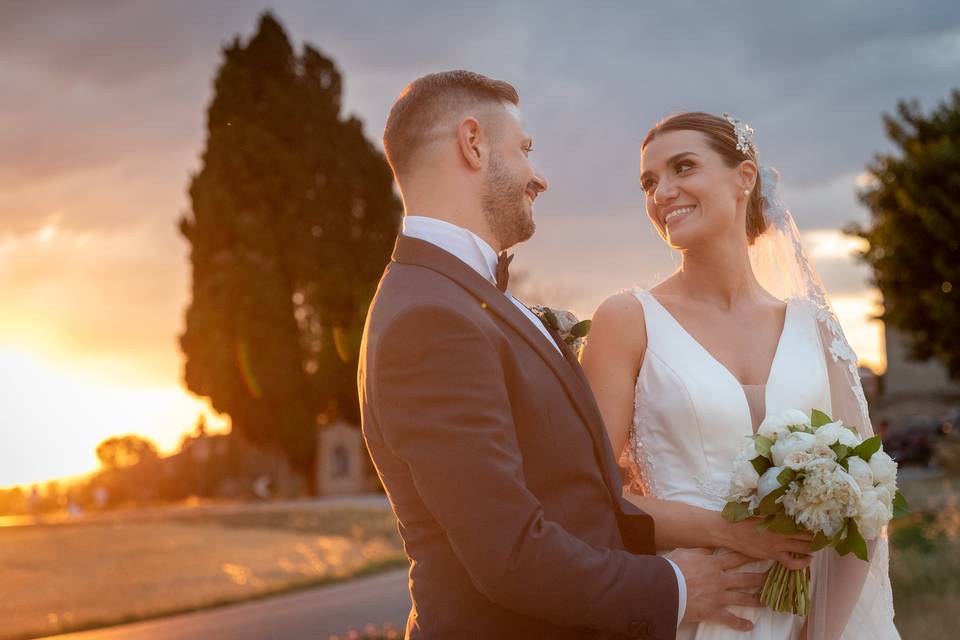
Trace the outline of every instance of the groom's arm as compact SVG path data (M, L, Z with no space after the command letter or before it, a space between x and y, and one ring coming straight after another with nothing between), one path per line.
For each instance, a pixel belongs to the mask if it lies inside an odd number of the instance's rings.
M501 606L557 624L604 629L627 635L648 635L655 638L675 638L678 604L677 580L672 566L662 558L591 546L545 517L541 504L525 485L523 466L502 368L494 345L481 329L460 312L438 307L407 309L381 333L370 371L370 397L384 441L394 454L406 462L420 497L446 533L453 548L478 590Z

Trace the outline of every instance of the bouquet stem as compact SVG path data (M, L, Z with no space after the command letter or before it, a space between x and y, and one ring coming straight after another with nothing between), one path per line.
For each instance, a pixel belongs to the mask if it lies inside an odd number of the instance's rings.
M761 603L776 611L806 616L810 608L810 595L809 591L810 577L809 567L799 570L790 570L777 562L768 573L760 594Z

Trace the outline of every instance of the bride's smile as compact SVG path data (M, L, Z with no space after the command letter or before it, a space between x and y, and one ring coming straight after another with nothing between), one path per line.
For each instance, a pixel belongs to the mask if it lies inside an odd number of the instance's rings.
M681 206L675 206L669 207L664 211L663 222L664 226L667 226L677 218L693 212L697 205L683 205Z

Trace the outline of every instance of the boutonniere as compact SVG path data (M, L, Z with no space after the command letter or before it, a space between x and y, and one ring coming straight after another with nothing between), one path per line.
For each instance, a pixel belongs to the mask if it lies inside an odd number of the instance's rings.
M579 353L584 341L590 330L592 321L588 319L581 321L571 311L556 309L540 305L533 305L530 310L542 320L546 326L556 331L562 340L570 346L575 353Z

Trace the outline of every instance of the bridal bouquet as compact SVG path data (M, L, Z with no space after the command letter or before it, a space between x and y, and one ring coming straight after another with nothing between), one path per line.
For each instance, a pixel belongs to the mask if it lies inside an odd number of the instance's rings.
M800 410L788 410L763 420L756 435L750 437L735 459L728 498L722 516L731 523L754 517L762 518L759 528L785 534L807 532L814 535L813 551L832 546L841 555L852 553L862 560L867 561L867 540L878 538L883 527L895 516L906 512L906 503L896 486L897 464L882 449L879 435L863 440L855 430L814 409L809 417ZM806 615L810 605L810 569L789 570L778 563L769 572L761 592L761 602L777 611Z

